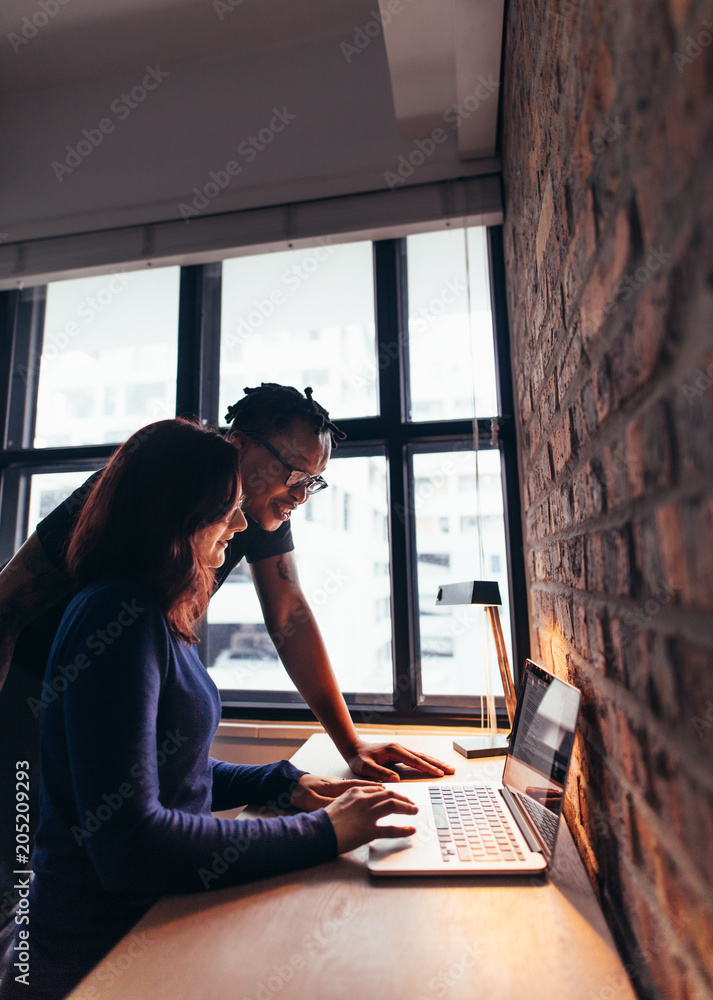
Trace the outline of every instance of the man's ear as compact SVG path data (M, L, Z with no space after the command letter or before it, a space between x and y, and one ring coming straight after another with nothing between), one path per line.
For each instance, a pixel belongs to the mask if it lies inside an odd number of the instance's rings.
M235 445L240 451L244 446L248 437L241 431L236 429L230 432L227 436L231 443Z

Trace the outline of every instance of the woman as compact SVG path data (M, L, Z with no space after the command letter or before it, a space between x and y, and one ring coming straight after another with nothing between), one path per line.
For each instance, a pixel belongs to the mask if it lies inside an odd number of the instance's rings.
M15 957L0 989L1 1000L22 995L51 1000L65 996L162 895L218 888L322 862L377 837L412 834L413 828L376 828L376 819L393 812L414 813L417 809L403 796L374 784L316 778L284 761L258 768L213 761L208 752L221 715L218 691L195 653L196 629L205 612L228 540L247 525L241 509L238 451L219 435L182 420L165 420L141 429L116 452L82 511L68 544L67 565L81 589L65 612L48 661L41 712L41 805L27 923L17 927ZM245 821L213 818L210 811L280 800L304 811L287 817Z

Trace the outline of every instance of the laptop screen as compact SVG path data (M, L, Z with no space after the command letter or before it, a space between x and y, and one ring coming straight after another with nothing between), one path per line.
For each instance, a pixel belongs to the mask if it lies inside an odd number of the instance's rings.
M528 660L526 666L512 732L511 744L503 775L503 785L507 787L538 833L547 857L553 851L563 803L581 696L577 689Z

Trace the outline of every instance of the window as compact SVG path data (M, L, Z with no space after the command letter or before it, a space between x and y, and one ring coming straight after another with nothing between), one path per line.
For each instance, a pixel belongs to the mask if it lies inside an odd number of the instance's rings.
M263 381L277 381L302 388L310 384L322 406L344 418L376 414L374 293L372 247L371 243L334 244L325 240L316 247L233 259L223 263L222 288L220 372L220 415L242 394L245 385L258 385Z
M382 241L342 243L325 238L312 247L238 257L223 262L68 280L0 295L13 318L13 358L3 436L1 558L7 558L42 517L106 461L115 445L143 424L177 413L192 413L215 425L246 386L271 381L311 388L346 434L324 474L330 486L296 511L292 519L300 579L325 638L340 685L352 709L382 712L394 719L472 715L488 684L483 670L488 639L482 608L441 608L434 603L440 584L475 578L497 579L503 599L503 626L514 672L527 653L527 635L511 626L511 605L524 599L515 457L503 299L501 230L444 230ZM264 624L248 566L241 563L211 601L200 651L222 692L226 712L264 715L269 706L299 713L301 700L280 663ZM500 690L496 666L490 690Z
M34 352L37 399L34 447L76 446L104 442L120 442L144 424L176 414L176 368L180 269L174 267L140 273L130 272L51 283L48 287L39 350Z

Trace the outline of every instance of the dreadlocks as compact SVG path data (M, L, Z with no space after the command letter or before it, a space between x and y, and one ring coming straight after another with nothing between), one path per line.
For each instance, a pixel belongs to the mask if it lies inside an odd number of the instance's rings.
M225 420L232 425L231 430L259 434L268 437L288 429L294 419L300 418L312 424L316 436L326 432L330 435L332 446L336 449L339 440L343 440L347 435L329 419L329 413L312 398L312 387L306 387L303 394L294 387L264 382L258 387L244 387L245 396L227 409Z

